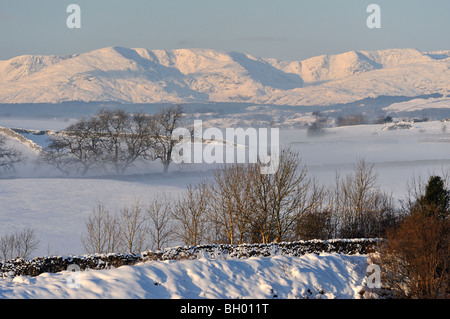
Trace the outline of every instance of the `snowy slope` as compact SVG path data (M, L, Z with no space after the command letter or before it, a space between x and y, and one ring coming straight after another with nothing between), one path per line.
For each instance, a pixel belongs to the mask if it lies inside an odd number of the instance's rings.
M6 143L8 148L12 147L16 149L18 145L20 151L28 153L31 152L34 156L40 153L43 147L41 147L29 139L25 138L24 135L17 133L11 129L0 126L0 135L6 137Z
M366 281L367 255L347 255L323 253L319 255L309 254L299 257L282 256L262 257L254 257L238 260L214 260L203 258L196 260L166 261L150 261L131 266L123 266L115 269L86 271L76 273L66 272L53 274L45 273L37 277L18 276L14 278L0 279L0 298L48 298L52 299L67 298L99 298L106 299L119 298L123 299L150 298L164 299L173 298L190 298L226 299L247 298L259 299L274 298L314 298L347 299L357 298Z
M409 112L420 111L428 109L450 109L450 98L432 98L427 100L421 99L414 99L406 102L394 103L383 109L389 113L402 112Z
M414 49L394 49L378 51L352 51L336 55L324 55L301 61L284 61L260 58L237 52L227 52L204 49L156 50L110 47L71 56L20 56L7 61L0 61L0 103L57 103L65 101L116 101L124 103L143 103L232 102L267 103L281 105L326 105L351 102L365 98L383 95L399 96L415 96L434 93L446 95L450 92L450 51L424 53Z

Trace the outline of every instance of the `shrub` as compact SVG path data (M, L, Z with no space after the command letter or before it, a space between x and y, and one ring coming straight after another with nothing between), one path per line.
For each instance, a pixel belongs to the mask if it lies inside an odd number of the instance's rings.
M449 285L450 233L450 222L448 217L450 198L450 192L445 187L444 181L438 176L430 176L426 187L419 185L414 192L414 198L410 199L409 214L397 229L392 229L388 232L387 241L379 253L379 262L382 267L382 279L387 287L392 290L396 298L450 298Z
M372 259L381 266L382 272L381 280L386 289L392 290L394 298L449 298L449 272L448 263L450 259L449 230L449 220L440 220L435 217L429 217L424 214L415 213L407 217L398 229L392 230L388 233L387 240L381 249L379 255Z
M339 117L336 122L337 126L341 126L358 125L365 124L368 122L363 114L352 114L354 115L350 115L343 117Z
M39 244L39 240L37 240L34 230L28 228L18 232L11 234L4 235L0 237L0 250L1 256L4 261L10 260L16 258L28 258L33 251L37 248Z

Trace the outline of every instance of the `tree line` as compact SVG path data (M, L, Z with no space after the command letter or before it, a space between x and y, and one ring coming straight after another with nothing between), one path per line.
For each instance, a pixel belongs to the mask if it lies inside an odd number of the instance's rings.
M154 199L150 206L137 203L132 205L131 210L135 212L135 219L140 219L141 229L148 229L142 232L142 244L135 246L160 248L171 241L191 245L197 245L207 243L226 243L231 244L276 242L315 239L348 238L381 238L385 236L388 229L397 225L402 220L403 210L398 208L392 196L382 191L377 183L377 175L373 165L362 159L356 162L352 172L342 178L337 174L332 185L321 185L316 178L309 176L306 167L302 166L298 153L288 149L281 149L278 171L273 174L260 174L261 163L237 164L226 164L215 172L212 179L189 185L176 199L159 196ZM98 206L93 212L92 219L87 222L88 234L97 234L97 241L105 241L113 236L119 242L119 227L110 227L110 219L118 220L117 224L128 224L123 212L131 208L124 208L113 214ZM99 250L87 249L88 252L105 252L111 248ZM98 248L104 245L90 245ZM149 230L156 232L150 236ZM89 235L85 240L96 236Z
M82 119L50 137L50 143L41 156L42 163L50 165L67 174L74 172L80 175L85 175L91 170L95 169L118 174L122 174L139 160L159 160L163 165L163 170L167 173L171 160L172 151L176 141L172 140L172 132L181 124L184 113L180 104L161 109L157 114L135 113L131 114L123 110L110 110L104 109L91 116Z

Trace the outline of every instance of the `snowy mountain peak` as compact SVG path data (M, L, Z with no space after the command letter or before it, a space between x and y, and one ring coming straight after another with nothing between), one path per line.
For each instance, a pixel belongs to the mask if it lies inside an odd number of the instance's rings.
M62 56L39 56L25 55L23 56L19 56L7 61L7 64L3 68L3 74L6 80L11 81L17 81L22 79L48 66L58 63L66 58Z
M320 105L347 102L380 95L416 95L440 92L449 92L449 51L440 51L433 53L423 53L416 49L394 49L375 51L351 51L335 55L323 55L300 61L286 61L256 57L248 54L205 49L151 50L141 48L128 48L113 46L71 56L21 56L5 61L0 61L0 103L56 103L64 101L116 101L124 103L152 103L165 102L169 103L210 102L246 102L258 104Z

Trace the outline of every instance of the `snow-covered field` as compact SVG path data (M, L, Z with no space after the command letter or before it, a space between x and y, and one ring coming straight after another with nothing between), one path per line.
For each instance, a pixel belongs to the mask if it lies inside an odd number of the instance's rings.
M272 298L289 299L319 298L330 299L350 299L357 298L365 282L367 267L367 257L362 255L349 256L345 255L324 253L320 255L310 254L299 257L280 256L264 257L253 257L246 259L213 260L202 258L195 260L167 261L152 261L130 266L124 266L114 269L78 272L46 273L36 277L19 276L12 279L0 279L0 298L84 298L118 298L122 299L151 298L163 299L168 298L182 298L235 299L239 298L262 299Z
M365 277L367 256L346 256L333 254L298 257L275 256L268 258L252 258L245 260L210 260L151 262L109 270L80 272L81 285L80 289L67 288L68 274L45 274L35 278L19 277L12 279L0 279L0 298L241 298L272 298L275 294L280 298L322 297L327 298L355 298ZM158 163L152 164L143 174L130 172L128 176L94 176L83 178L69 178L57 176L56 172L36 166L31 160L36 153L15 140L10 140L19 148L23 148L30 160L17 169L16 177L0 179L0 235L29 227L34 229L40 242L39 248L34 252L34 256L84 254L80 237L85 230L85 222L95 206L102 204L113 211L137 199L146 201L165 193L174 198L190 184L212 176L213 166L207 164L178 166L172 165L168 175L161 174L162 168ZM350 171L354 162L361 157L375 163L378 174L378 183L385 190L393 193L398 200L405 196L407 184L413 176L427 176L432 173L441 174L450 170L450 123L438 121L410 123L410 129L389 130L389 125L367 125L327 128L325 136L312 138L308 137L305 129L280 129L280 143L297 150L310 175L314 175L325 184L333 182L336 172L344 174ZM0 119L0 126L44 130L65 128L72 120L22 120L8 117ZM38 145L47 143L40 136L28 135Z
M199 181L212 177L214 166L209 164L186 164L182 166L172 165L168 175L162 175L162 166L156 161L142 171L132 172L126 176L94 176L82 178L66 178L49 168L42 168L29 161L17 168L16 177L0 179L0 211L1 217L0 234L7 233L29 227L34 228L40 240L39 250L35 251L36 256L52 254L84 254L80 238L85 229L85 220L99 203L112 211L117 210L137 199L146 202L165 193L173 198L186 189L187 183L195 184ZM433 122L411 123L411 129L387 130L388 125L366 125L328 128L325 136L313 138L308 137L305 129L280 129L280 141L282 145L289 146L298 152L310 175L315 176L324 184L333 183L336 173L344 174L349 172L357 159L363 157L370 162L374 162L378 175L378 183L385 191L392 192L397 199L404 198L408 182L415 176L425 177L432 173L442 174L450 169L450 130L442 130L449 122L431 121ZM51 129L59 129L66 124L51 120L46 122L24 123L25 128L41 129L45 126ZM30 160L36 154L28 148L15 141L18 148L23 147ZM0 119L0 126L16 126L12 119ZM42 142L42 136L34 136L36 143Z

